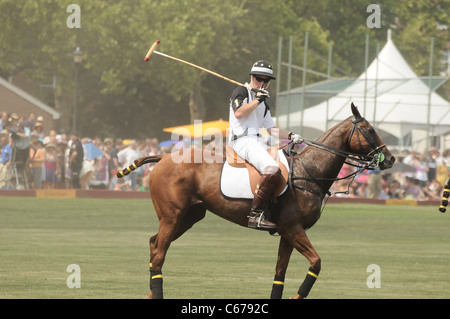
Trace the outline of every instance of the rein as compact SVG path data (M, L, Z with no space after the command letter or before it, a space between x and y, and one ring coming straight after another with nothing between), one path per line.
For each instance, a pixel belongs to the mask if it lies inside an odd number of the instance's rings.
M372 138L363 130L357 124L366 119L362 117L358 119L352 119L353 126L348 140L349 144L355 131L362 134L368 143L372 146L372 150L366 155L364 155L333 148L317 142L306 139L302 140L306 145L318 148L339 156L343 157L347 160L344 163L358 168L357 170L344 177L337 178L324 178L314 177L309 171L298 153L292 150L295 145L291 142L283 146L282 148L288 146L286 153L289 160L289 185L293 190L293 187L303 190L305 190L317 196L322 197L324 196L323 192L301 185L293 183L298 180L303 180L313 182L323 190L325 187L321 185L321 181L335 181L353 178L350 183L346 192L336 192L333 194L342 193L349 194L348 190L356 177L366 169L371 170L375 170L384 159L384 154L379 151L386 146L384 144L377 146ZM294 155L298 155L299 160L309 177L295 177L293 170ZM347 161L349 159L360 164L357 165ZM327 189L325 192L328 196L332 195ZM357 133L357 138L360 145L361 145L361 141Z

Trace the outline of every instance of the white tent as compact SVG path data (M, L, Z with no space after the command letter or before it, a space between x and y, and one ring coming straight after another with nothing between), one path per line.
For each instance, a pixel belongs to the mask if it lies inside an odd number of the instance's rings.
M322 131L326 130L328 118L328 128L351 115L350 107L351 101L358 107L361 114L378 129L384 130L400 139L414 130L430 130L431 135L442 135L450 132L450 103L433 91L430 93L429 87L413 72L392 41L389 32L386 44L364 73L360 75L354 83L333 97L328 100L306 109L303 115L303 126L318 129ZM290 113L290 120L293 126L301 125L301 111Z

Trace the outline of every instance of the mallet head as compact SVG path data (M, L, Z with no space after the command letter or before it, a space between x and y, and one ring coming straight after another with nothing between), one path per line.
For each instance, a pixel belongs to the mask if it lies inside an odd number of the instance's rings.
M144 59L146 61L148 61L150 57L155 50L158 45L159 45L160 41L161 40L156 40L158 41L155 41L153 45L152 45Z

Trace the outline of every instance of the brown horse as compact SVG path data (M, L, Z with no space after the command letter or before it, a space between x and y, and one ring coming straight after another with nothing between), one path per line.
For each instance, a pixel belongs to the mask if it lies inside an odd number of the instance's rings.
M284 279L291 254L294 248L307 258L310 264L309 270L295 298L305 298L310 291L321 269L321 260L308 238L305 231L314 225L320 217L322 202L348 156L364 163L366 169L371 165L378 165L381 170L392 167L395 159L380 139L371 125L361 116L356 107L352 104L353 117L348 118L325 133L315 142L305 141L309 145L299 154L289 154L290 169L289 188L270 207L271 219L277 222L280 239L278 256L272 288L271 298L282 298ZM251 199L231 200L225 197L220 190L221 163L207 163L203 161L195 163L190 159L176 164L169 154L140 158L131 166L118 174L126 174L143 164L158 162L151 173L149 183L151 196L159 221L159 232L150 238L150 291L148 298L163 298L163 290L162 267L170 244L203 218L207 210L227 220L246 227L251 203ZM185 151L185 157L192 159L195 152Z

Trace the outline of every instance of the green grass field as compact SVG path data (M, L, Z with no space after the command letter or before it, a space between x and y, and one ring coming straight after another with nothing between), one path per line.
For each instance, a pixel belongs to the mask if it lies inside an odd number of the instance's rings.
M148 284L148 238L157 232L158 224L151 202L147 200L63 199L51 199L0 197L0 298L125 298L142 299L149 289ZM393 206L358 204L327 204L319 222L307 233L322 259L322 271L308 298L450 298L450 215L438 213L435 206ZM206 217L171 246L163 269L165 298L269 298L277 255L278 237L237 226L208 213ZM294 296L309 267L307 260L298 253L294 252L287 272L284 297ZM81 272L81 288L68 288L66 282L70 273L65 270L70 263L79 265ZM372 264L379 265L381 272L381 288L368 288L366 282L370 274L366 268Z

